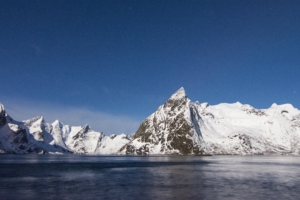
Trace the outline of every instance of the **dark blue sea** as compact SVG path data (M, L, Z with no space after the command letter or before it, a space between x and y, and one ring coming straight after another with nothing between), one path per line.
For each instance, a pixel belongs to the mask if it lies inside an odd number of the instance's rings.
M300 157L284 156L211 156L207 157L193 156L103 156L69 155L0 155L0 199L108 199L207 199L223 199L246 199L300 199Z

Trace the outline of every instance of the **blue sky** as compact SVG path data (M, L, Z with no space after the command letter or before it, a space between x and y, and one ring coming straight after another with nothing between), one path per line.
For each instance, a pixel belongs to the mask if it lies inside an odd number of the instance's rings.
M0 100L14 119L22 119L42 115L50 122L58 118L66 124L77 125L91 124L94 129L108 133L135 132L140 122L152 113L178 89L183 86L192 101L207 102L212 105L224 102L231 103L239 101L244 104L250 104L257 108L269 108L273 102L278 104L289 103L300 109L299 77L300 73L300 1L294 0L286 1L234 0L230 1L212 0L203 1L151 0L69 1L8 1L0 0L0 66L1 80Z

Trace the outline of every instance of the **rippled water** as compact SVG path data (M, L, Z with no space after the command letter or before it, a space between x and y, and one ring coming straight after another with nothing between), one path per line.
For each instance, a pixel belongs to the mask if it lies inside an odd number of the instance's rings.
M300 199L300 157L273 156L218 156L206 157L184 156L92 156L68 155L0 155L0 199L7 199Z

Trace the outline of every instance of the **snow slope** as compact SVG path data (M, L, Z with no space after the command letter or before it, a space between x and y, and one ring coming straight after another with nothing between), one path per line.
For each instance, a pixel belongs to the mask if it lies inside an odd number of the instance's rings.
M210 147L214 154L299 154L300 144L300 134L299 117L300 111L289 104L279 105L274 104L268 109L258 110L249 105L243 105L239 102L232 104L221 104L214 106L209 106L205 108L199 107L199 111L202 113L204 124L201 129L203 134L203 138Z

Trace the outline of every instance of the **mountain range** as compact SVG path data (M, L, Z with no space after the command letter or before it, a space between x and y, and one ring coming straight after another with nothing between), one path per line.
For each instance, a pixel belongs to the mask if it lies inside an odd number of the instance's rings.
M123 134L106 136L101 132L93 131L89 125L81 126L68 126L57 120L52 123L46 123L42 116L20 122L15 120L6 113L4 106L0 103L0 153L26 154L31 153L70 153L99 155L103 154L144 155L160 155L164 154L191 155L224 155L228 154L245 155L268 154L300 154L300 111L289 104L278 105L274 103L269 109L256 109L247 104L235 103L231 104L223 103L211 106L207 103L192 102L187 96L184 88L180 88L162 105L156 111L143 121L137 131L132 135Z

